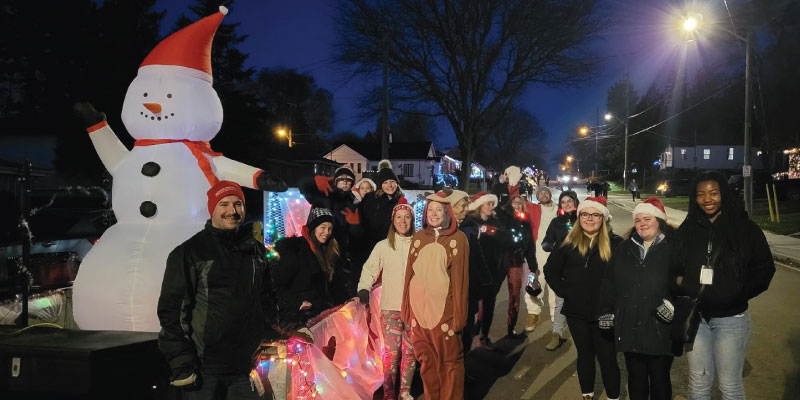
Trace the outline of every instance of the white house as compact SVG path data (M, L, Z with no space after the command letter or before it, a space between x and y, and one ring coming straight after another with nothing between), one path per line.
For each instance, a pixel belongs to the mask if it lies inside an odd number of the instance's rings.
M389 147L389 157L395 173L399 178L422 185L430 186L435 183L435 174L439 173L441 158L437 156L432 142L399 142L391 143ZM356 143L343 143L330 152L324 155L325 158L350 166L356 174L357 179L363 177L365 171L376 171L381 158L380 142L358 142Z

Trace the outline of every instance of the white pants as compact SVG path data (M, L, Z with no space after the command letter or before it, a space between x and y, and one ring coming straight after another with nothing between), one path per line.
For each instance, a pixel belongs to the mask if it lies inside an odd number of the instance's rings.
M545 277L540 266L540 273L538 278L541 285L542 291L538 296L534 297L525 292L524 296L528 314L537 315L541 314L544 303L544 297L546 292L548 301L551 320L553 323L553 332L563 336L563 331L566 324L566 318L560 313L563 306L563 299L557 296L554 291L550 289ZM526 260L524 264L523 279L523 285L527 285L527 282L530 271Z

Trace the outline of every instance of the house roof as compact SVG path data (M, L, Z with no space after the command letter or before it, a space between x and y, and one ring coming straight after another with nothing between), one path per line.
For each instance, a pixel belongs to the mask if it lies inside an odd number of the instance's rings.
M432 142L427 141L421 142L399 142L391 143L389 147L389 159L423 159L425 160L437 157L431 157L432 146ZM360 154L369 160L376 161L381 159L381 150L380 143L376 142L349 142L338 145L335 149L346 146Z

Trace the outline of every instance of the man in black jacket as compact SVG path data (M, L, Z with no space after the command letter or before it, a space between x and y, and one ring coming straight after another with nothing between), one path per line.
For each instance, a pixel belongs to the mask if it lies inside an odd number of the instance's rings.
M210 218L204 229L174 249L168 258L157 310L162 329L159 335L159 346L173 371L170 381L173 386L185 388L183 399L258 399L258 394L252 388L249 377L253 354L268 331L275 314L274 298L271 292L271 281L265 257L265 250L248 229L239 229L244 216L244 196L239 185L229 181L220 181L207 192Z

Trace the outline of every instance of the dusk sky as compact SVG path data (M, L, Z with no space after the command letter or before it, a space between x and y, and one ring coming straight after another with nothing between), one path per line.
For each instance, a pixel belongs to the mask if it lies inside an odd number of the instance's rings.
M642 94L652 82L662 82L681 61L686 44L674 32L675 15L681 15L676 7L664 0L612 0L601 2L597 10L608 15L608 23L591 46L604 60L591 81L578 88L550 88L539 85L531 86L520 100L519 105L537 116L548 134L547 145L551 151L562 151L564 140L584 124L595 125L597 108L603 116L608 88L622 78L627 68L638 94ZM335 1L295 0L291 1L236 0L225 22L240 22L238 33L250 36L240 48L249 55L247 65L256 68L288 68L312 75L319 86L333 92L336 116L334 132L351 131L361 134L375 127L375 121L361 122L355 107L360 92L365 85L358 81L348 81L346 76L332 60L334 44L336 40L335 21L336 16ZM157 7L168 11L162 23L162 35L170 31L181 13L189 13L190 0L161 0ZM713 58L708 52L711 46L699 52L697 47L705 44L696 42L689 45L688 61L690 70ZM450 147L457 143L446 121L439 121L438 125L443 136L439 143ZM713 3L713 9L703 13L728 21L723 0Z

